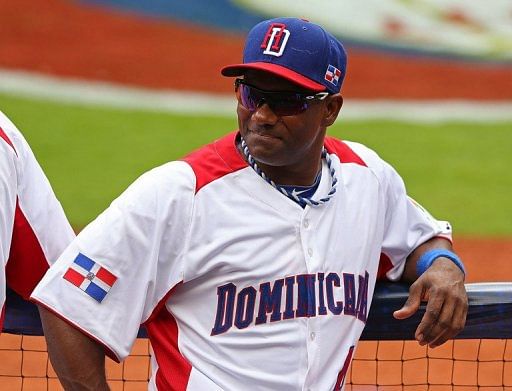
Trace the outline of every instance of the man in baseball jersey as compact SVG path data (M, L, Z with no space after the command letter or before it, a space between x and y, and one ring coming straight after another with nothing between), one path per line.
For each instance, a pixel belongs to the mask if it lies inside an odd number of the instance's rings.
M75 236L56 197L47 179L23 136L15 126L4 114L0 112L0 255L1 259L0 278L0 333L2 329L7 286L26 299L28 299L33 289L47 270L50 263L54 262Z
M436 347L455 335L464 326L467 306L462 263L451 250L451 226L436 220L406 195L403 182L395 170L364 145L326 137L326 129L335 122L343 102L340 90L346 70L346 53L340 42L318 25L295 18L279 18L258 23L248 34L242 63L224 67L221 74L235 77L239 130L183 158L149 171L132 184L107 210L81 232L39 284L32 297L41 306L51 358L62 382L70 388L105 389L104 352L119 362L128 355L141 323L146 327L153 348L150 390L332 390L341 388L357 342L365 325L377 277L414 282L408 302L394 316L400 319L413 315L422 300L428 300L428 308L415 334L420 343Z

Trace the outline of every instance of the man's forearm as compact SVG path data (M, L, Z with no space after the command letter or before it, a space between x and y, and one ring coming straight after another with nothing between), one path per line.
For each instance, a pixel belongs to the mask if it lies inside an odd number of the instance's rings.
M419 259L421 255L425 252L429 250L436 249L447 249L452 251L452 247L451 243L446 239L438 237L429 240L416 248L408 257L402 277L402 281L411 283L415 281L418 277L416 270L416 266ZM443 259L437 259L434 263L439 261L443 262ZM444 262L452 262L448 260L444 260Z
M44 308L40 306L39 310L48 347L48 351L51 362L65 390L77 391L96 390L100 391L109 390L105 374L105 356L103 347L79 331Z

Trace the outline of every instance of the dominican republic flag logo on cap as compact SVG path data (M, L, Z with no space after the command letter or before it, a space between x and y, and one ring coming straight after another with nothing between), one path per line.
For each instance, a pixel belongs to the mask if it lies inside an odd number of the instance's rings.
M79 253L63 277L65 279L82 290L95 300L101 303L117 279L117 277L94 261L83 254Z
M326 72L325 75L325 80L329 81L331 83L336 86L338 85L339 79L341 75L341 71L335 67L329 64Z

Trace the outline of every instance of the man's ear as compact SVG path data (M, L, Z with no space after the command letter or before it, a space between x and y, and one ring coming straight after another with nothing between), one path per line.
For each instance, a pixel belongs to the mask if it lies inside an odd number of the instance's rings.
M325 107L325 113L323 121L323 125L327 127L333 124L337 118L343 104L343 98L340 93L330 95L326 98Z

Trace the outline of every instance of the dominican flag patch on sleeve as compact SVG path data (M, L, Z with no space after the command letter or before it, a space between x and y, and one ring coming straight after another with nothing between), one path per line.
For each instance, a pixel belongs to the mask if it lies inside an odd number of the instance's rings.
M80 252L64 275L63 278L79 288L91 297L100 303L101 303L117 279L117 277L105 268L100 265L96 262L81 253Z

